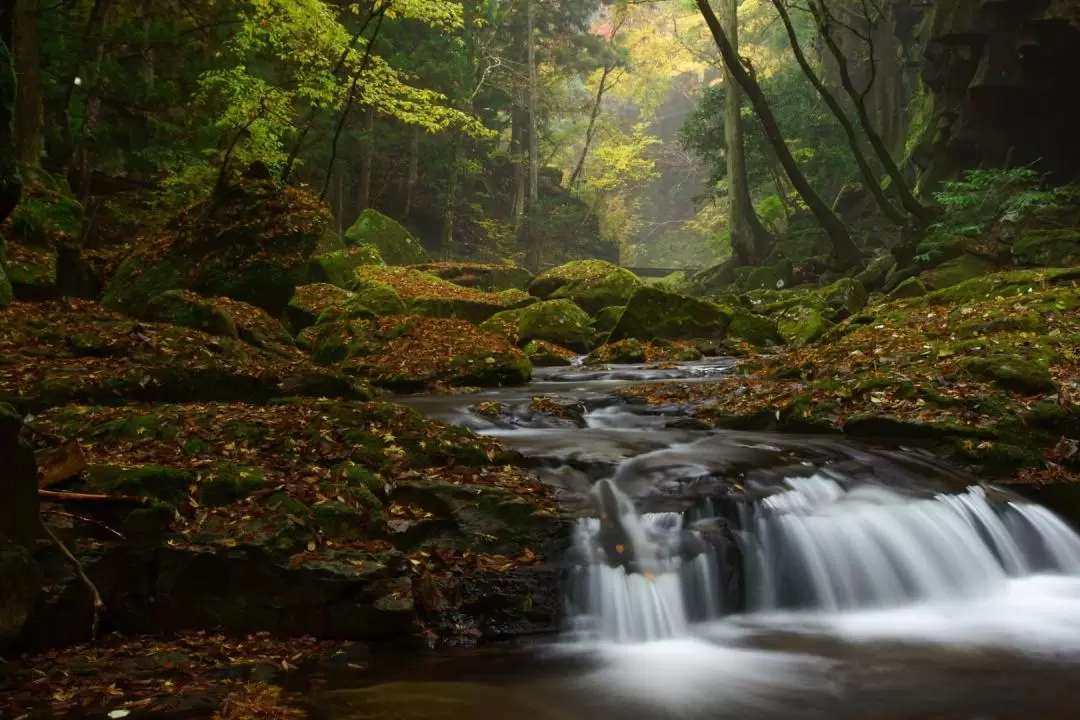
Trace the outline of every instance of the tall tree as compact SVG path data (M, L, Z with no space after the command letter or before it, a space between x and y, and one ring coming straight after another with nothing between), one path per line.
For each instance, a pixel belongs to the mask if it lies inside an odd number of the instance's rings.
M761 123L764 132L793 186L831 240L834 263L841 268L851 267L861 259L862 253L854 243L844 222L839 218L816 192L799 167L786 143L765 96L756 80L743 65L708 0L696 0L697 5L723 58L725 64L748 97Z
M536 47L536 0L526 0L526 45L528 80L528 102L527 106L528 124L528 202L526 208L526 232L527 240L526 265L535 272L540 268L540 255L539 236L534 226L535 214L538 209L539 199L539 166L538 105L538 85Z
M16 160L25 180L31 179L40 169L42 146L42 106L38 32L39 0L15 0L16 10L14 45L13 49L15 68L18 80L15 120Z
M747 173L742 121L742 97L736 77L725 67L725 138L727 165L727 181L729 201L729 224L732 250L740 265L759 265L764 261L771 238L757 216L750 195ZM721 7L726 33L734 51L738 54L738 21L737 0L721 0Z
M14 37L14 3L10 0L4 0L0 5L0 222L4 221L16 207L20 198L22 186L15 158L14 127L14 111L16 99L17 85L11 49Z

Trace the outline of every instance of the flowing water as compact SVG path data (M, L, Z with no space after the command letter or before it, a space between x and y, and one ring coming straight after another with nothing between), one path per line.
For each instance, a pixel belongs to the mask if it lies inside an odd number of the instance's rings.
M434 417L498 436L533 459L543 480L558 487L564 507L580 514L572 533L565 634L554 644L410 658L371 687L328 694L318 706L326 718L554 718L604 720L627 718L932 718L1011 719L1080 717L1080 556L1080 536L1051 511L1007 492L982 485L912 447L863 447L831 438L705 431L684 420L686 408L644 408L619 403L612 390L642 380L694 382L726 372L731 365L720 360L660 370L638 367L542 370L533 386L468 396L412 398L408 401ZM531 411L530 398L547 394L574 411L556 418ZM495 419L470 413L471 404L492 400L502 402L507 412Z

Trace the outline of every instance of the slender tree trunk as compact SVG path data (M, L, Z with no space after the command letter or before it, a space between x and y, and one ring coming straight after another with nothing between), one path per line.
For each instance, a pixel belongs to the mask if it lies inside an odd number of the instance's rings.
M15 118L16 162L26 181L34 178L41 168L42 144L42 105L40 73L38 30L39 0L15 0L16 9L14 45L13 51L16 75L18 79Z
M741 265L759 265L763 262L772 239L756 215L749 192L741 112L742 106L742 93L733 75L725 67L725 134L728 188L730 205L729 220L733 252ZM736 53L738 52L738 21L736 0L722 0L721 7L728 37Z
M410 132L410 154L403 213L403 217L410 217L415 190L418 182L419 166L420 140L420 135L421 131L419 127L413 127Z
M583 149L569 180L568 185L574 187L582 178L588 154L594 135L609 77L615 68L615 65L609 62L604 67L600 79L598 88L590 114L585 136Z
M526 189L527 182L526 161L526 152L524 146L524 113L519 107L513 111L511 134L511 153L514 169L514 186L515 190L513 212L513 226L516 235L521 231L524 218L527 194Z
M106 52L104 38L105 29L109 26L113 6L108 0L104 0L100 7L101 16L97 28L97 36L92 41L91 62L87 69L83 84L89 91L86 98L82 127L76 137L72 159L72 166L75 171L76 185L76 198L84 201L89 194L92 174L91 152L90 145L98 124L102 107L99 79Z
M370 201L373 165L374 161L374 124L375 116L373 108L368 108L364 114L363 126L364 130L362 145L362 152L359 162L358 191L358 209L362 211L370 208Z
M815 191L797 164L785 141L765 96L757 82L742 65L708 0L695 0L723 57L725 64L748 97L757 114L768 139L792 184L831 240L833 259L840 268L850 267L861 259L862 254L852 240L845 224Z
M13 64L12 48L14 40L14 10L13 3L9 1L0 2L0 224L8 217L18 204L21 195L22 185L15 157L14 118L17 90L16 75ZM3 250L3 241L0 237L0 255Z
M531 271L538 272L541 260L540 236L535 227L534 216L538 208L539 186L539 159L537 114L538 96L538 85L536 59L535 16L535 0L526 0L527 8L527 22L526 39L528 74L528 146L529 156L528 161L529 175L528 190L529 194L526 215L526 231L527 241L526 264Z
M896 225L903 226L907 224L908 220L903 213L890 202L882 188L861 147L855 127L837 100L814 70L803 52L789 14L782 0L772 0L785 27L794 56L806 76L842 127L864 183L886 217Z
M809 8L814 17L823 40L837 63L837 68L842 87L853 103L859 120L865 134L878 159L889 176L905 210L922 225L927 225L933 221L934 215L932 208L924 205L917 199L875 127L865 103L865 93L860 93L854 86L846 57L832 34L831 10L821 0L809 2ZM876 52L872 43L869 48L870 53Z

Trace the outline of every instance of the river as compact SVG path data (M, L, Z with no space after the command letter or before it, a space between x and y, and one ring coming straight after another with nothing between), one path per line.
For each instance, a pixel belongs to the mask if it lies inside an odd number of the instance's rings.
M437 652L381 655L352 687L337 686L310 698L314 716L329 719L619 720L633 718L776 720L811 718L1024 720L1080 717L1080 537L1048 510L967 477L915 448L855 445L833 437L800 437L696 429L684 409L627 405L612 394L617 388L646 380L700 382L729 372L731 363L721 360L657 369L638 367L540 369L531 386L466 395L415 397L405 401L433 417L499 437L534 460L541 478L557 487L566 512L580 516L569 557L566 631L550 641ZM537 413L530 399L548 396L568 412ZM598 505L609 509L606 523L588 517ZM479 413L477 403L501 403Z

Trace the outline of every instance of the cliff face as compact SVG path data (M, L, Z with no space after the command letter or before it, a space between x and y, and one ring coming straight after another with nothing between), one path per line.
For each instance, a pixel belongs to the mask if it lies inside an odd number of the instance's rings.
M927 9L915 36L922 47L921 79L926 93L921 134L912 145L912 159L920 171L921 188L930 189L962 169L1033 165L1059 183L1080 180L1080 78L1080 0L956 0L938 3ZM918 6L916 0L903 0L895 5Z

